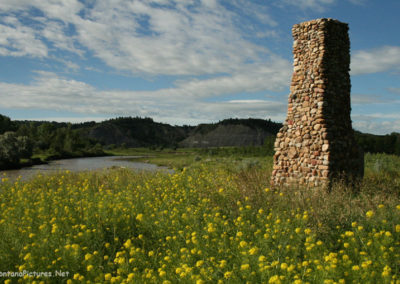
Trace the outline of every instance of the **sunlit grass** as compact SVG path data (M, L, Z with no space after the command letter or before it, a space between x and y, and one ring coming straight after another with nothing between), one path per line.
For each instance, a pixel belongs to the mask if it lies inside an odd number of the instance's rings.
M252 159L221 158L209 159L203 156L188 168L173 174L159 173L137 173L127 170L115 170L100 172L73 173L67 172L52 176L39 176L28 182L10 182L3 176L0 185L0 271L69 271L69 277L33 278L18 279L24 283L37 281L79 283L83 282L138 283L380 283L399 283L400 243L400 200L399 196L400 176L398 169L393 169L391 165L397 165L399 157L367 156L367 168L364 182L358 185L359 193L355 194L351 189L337 184L331 192L298 188L273 190L268 186L271 169L271 157ZM374 160L389 160L387 168L373 169Z

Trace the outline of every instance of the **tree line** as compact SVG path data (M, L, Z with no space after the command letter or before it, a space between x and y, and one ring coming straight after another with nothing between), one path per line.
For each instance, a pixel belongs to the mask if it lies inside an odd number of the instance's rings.
M363 133L356 131L355 134L355 138L359 146L363 149L365 153L369 152L370 153L383 153L395 155L400 155L400 133L393 133L385 135L376 135Z
M0 115L0 169L6 169L18 167L22 159L26 159L25 163L30 164L33 162L32 157L34 154L39 156L41 155L49 159L64 158L84 156L95 156L104 154L102 147L98 142L90 139L81 134L79 129L74 129L72 124L68 123L47 122L27 121L12 121L6 116Z

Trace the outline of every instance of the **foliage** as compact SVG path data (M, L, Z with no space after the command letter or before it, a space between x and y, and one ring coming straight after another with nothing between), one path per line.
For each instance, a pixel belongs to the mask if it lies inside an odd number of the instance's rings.
M9 117L5 116L4 116L0 114L0 134L2 134L8 131L15 131L16 128L15 123L12 122Z
M359 145L363 148L364 152L375 153L382 153L400 155L400 133L393 133L386 135L375 135L356 132L355 137Z
M79 129L75 129L72 124L67 123L47 122L18 122L18 127L17 134L27 136L32 141L34 141L33 146L35 155L44 155L51 159L58 158L74 157L83 156L104 155L101 145L81 134ZM86 123L85 125L93 125L90 123Z
M6 132L2 135L0 135L0 169L6 168L13 167L18 165L21 158L30 158L32 154L33 145L31 141L28 137L24 136L19 136L14 132Z
M272 160L270 156L264 163L243 167L246 159L217 162L219 158L194 164L190 168L170 174L160 173L139 173L123 169L104 172L64 173L51 176L39 176L28 182L9 182L5 176L0 184L0 271L69 271L69 276L35 279L26 276L24 282L39 280L56 283L94 282L101 283L303 283L395 283L399 280L400 242L400 172L390 174L392 178L388 180L373 169L367 170L364 182L359 185L358 195L339 184L330 192L297 188L270 190L268 183ZM388 165L379 169L383 172L400 162L396 156L368 156L368 166L379 160L386 160Z
M193 127L185 126L172 126L167 124L154 122L152 118L128 117L121 117L112 119L99 123L88 130L88 136L96 139L104 145L114 144L120 147L124 142L127 147L173 147L177 145L177 143L185 138ZM109 137L110 135L114 135L114 137Z
M33 153L33 143L29 137L25 136L19 136L15 139L17 139L17 144L19 157L21 158L30 159Z
M262 129L274 135L276 135L283 124L279 123L273 122L269 119L267 120L250 118L248 119L235 119L231 118L227 119L217 122L219 123L203 124L199 124L193 131L193 133L198 133L205 134L215 129L220 125L244 125L254 129Z

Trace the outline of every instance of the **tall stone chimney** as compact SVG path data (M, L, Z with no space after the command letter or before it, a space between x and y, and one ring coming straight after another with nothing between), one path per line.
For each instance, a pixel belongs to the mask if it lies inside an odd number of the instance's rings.
M293 39L294 69L290 89L287 117L277 136L275 147L274 163L271 181L272 186L298 184L308 186L326 186L336 179L352 180L363 175L363 155L359 150L354 138L350 115L351 110L350 99L350 91L351 87L349 71L350 59L350 43L348 33L348 25L332 19L318 19L294 25L292 29Z

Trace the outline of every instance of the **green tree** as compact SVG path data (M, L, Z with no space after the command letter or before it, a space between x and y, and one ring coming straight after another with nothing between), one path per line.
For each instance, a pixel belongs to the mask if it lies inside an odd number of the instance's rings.
M83 147L85 146L84 143L80 140L82 140L79 135L79 133L75 130L73 130L71 125L70 123L67 128L65 128L64 150L64 151L69 153L73 153L80 150L79 149L85 148Z
M0 135L0 166L5 167L7 168L11 166L16 165L19 163L20 156L17 136L15 132L6 132L2 135Z
M384 147L385 153L392 154L394 154L395 150L396 138L397 138L395 134L393 133L389 135L385 135L384 140Z
M16 128L15 124L11 121L9 117L5 116L4 116L0 114L0 134L2 134L8 131L14 131Z
M17 145L20 158L23 158L30 159L33 153L33 143L31 139L29 137L25 136L18 136L17 139Z
M400 133L394 133L392 134L396 135L396 140L394 148L394 154L396 155L400 155Z
M55 133L56 128L52 123L47 122L43 123L37 127L37 147L43 150L49 149L51 144L52 144Z
M274 153L274 145L276 137L275 135L270 135L272 136L267 136L264 141L264 145L263 146L265 150L265 154L269 155L273 155Z
M64 146L66 135L66 133L65 128L61 128L59 129L58 129L54 132L53 137L50 143L50 149L57 154L63 154L65 153Z

